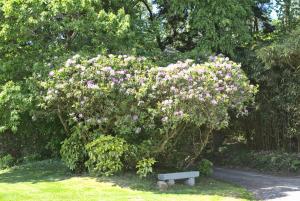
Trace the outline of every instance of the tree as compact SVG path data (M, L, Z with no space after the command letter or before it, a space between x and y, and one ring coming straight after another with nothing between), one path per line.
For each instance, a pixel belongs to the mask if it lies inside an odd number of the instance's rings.
M31 75L38 74L45 77L51 69L57 68L67 57L75 52L91 54L111 52L135 53L137 48L139 30L143 30L142 24L139 18L142 11L139 5L132 7L133 1L111 1L87 0L0 0L0 92L1 96L0 111L1 127L3 131L0 140L19 153L11 153L19 156L33 150L26 146L30 143L35 144L30 147L42 152L51 149L56 153L54 146L60 147L60 140L64 139L65 134L61 132L62 127L56 124L59 120L56 116L46 115L37 107L39 96L34 79L30 79ZM27 99L30 104L23 104ZM135 24L140 24L139 29ZM13 131L16 135L10 135Z
M300 131L299 123L300 93L299 83L300 69L299 70L300 63L300 59L299 55L300 51L300 26L299 26L289 34L280 37L271 44L259 50L258 55L263 61L266 66L266 68L261 77L260 82L264 83L262 86L261 93L268 97L264 104L271 106L270 108L270 112L274 113L274 118L278 118L278 121L282 122L283 128L279 129L278 130L277 136L275 141L278 146L288 150L293 149L292 146L293 141L297 142L296 146L299 152L300 150L300 139L299 135ZM275 128L276 124L271 127ZM272 93L267 93L268 91ZM297 140L292 140L296 138Z
M276 2L277 12L280 20L283 27L283 29L289 29L294 27L299 19L300 13L300 4L299 0L276 0Z
M132 50L135 42L132 37L130 17L120 5L120 9L114 8L107 9L104 1L102 4L97 1L91 0L70 0L56 1L24 0L20 1L14 0L2 0L0 3L0 21L1 25L0 30L1 74L0 80L2 83L8 80L22 80L25 76L30 76L32 72L41 72L46 63L50 65L45 68L53 67L59 63L64 56L80 51L86 51L90 54L97 52L114 52L123 50L128 51Z
M226 1L200 1L196 0L182 1L178 0L174 1L164 0L156 0L151 3L142 0L148 11L149 20L153 25L157 33L156 40L160 49L163 51L169 46L173 47L181 52L190 51L195 49L205 51L221 52L231 54L233 53L235 48L243 44L251 39L249 32L249 21L251 17L251 7L253 2L249 0L238 1L234 0ZM152 8L154 7L158 8L155 10Z

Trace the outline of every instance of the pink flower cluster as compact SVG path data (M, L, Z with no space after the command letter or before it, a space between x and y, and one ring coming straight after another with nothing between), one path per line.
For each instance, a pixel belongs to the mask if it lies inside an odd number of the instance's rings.
M212 56L208 62L201 64L196 64L191 60L182 61L163 67L148 66L142 62L146 62L145 58L141 58L124 55L119 56L111 55L107 57L101 55L89 60L80 62L80 57L76 56L67 61L65 68L55 71L49 73L48 93L45 99L48 104L52 102L71 104L69 107L73 110L84 111L85 114L94 107L103 108L103 106L118 107L123 102L132 101L128 107L137 107L137 110L144 110L150 111L161 119L161 122L165 125L179 121L191 121L196 124L200 125L208 121L212 124L220 126L225 125L228 120L228 109L233 108L239 111L244 111L245 105L253 100L256 88L251 85L239 65L221 56ZM129 118L135 126L141 119L139 111L135 111L137 112ZM105 114L105 109L96 119L108 118L109 113ZM133 132L138 133L142 130L140 127L135 127ZM105 123L105 121L96 121L90 120L89 122L98 122ZM93 115L85 118L93 119ZM83 96L88 98L83 101ZM94 110L89 112L94 115ZM113 108L107 108L107 112ZM79 103L75 102L80 99ZM79 115L75 116L78 119Z

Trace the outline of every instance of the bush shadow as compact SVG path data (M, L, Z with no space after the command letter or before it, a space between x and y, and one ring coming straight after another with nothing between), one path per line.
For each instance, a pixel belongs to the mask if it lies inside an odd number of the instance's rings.
M37 183L42 182L52 182L61 181L69 178L72 176L66 168L60 161L48 160L46 161L35 162L33 163L27 164L12 168L8 170L4 170L0 175L0 183L7 183L11 184L23 182Z
M236 185L232 184L224 183L225 182L215 180L211 178L203 177L196 179L196 185L192 187L188 186L184 184L184 180L176 180L176 184L161 192L156 186L157 179L153 176L146 178L142 178L137 177L134 173L126 173L118 176L106 177L97 177L97 182L105 182L112 183L112 185L117 186L123 188L128 188L134 190L151 192L157 194L172 194L176 195L185 194L193 195L214 196L229 197L233 198L253 200L253 196L249 192L242 188Z
M183 195L188 195L217 196L252 200L252 196L246 191L243 188L222 182L209 178L202 177L197 179L195 187L190 187L186 185L181 181L176 180L176 184L164 191L159 191L156 186L157 178L153 176L146 178L140 178L134 173L129 172L114 176L108 177L100 177L88 175L77 175L73 174L59 161L49 161L35 162L31 164L24 165L9 169L0 173L0 183L15 184L15 183L26 182L33 184L43 182L54 182L61 181L75 177L87 177L102 183L109 183L114 186L140 191L149 192L156 194Z

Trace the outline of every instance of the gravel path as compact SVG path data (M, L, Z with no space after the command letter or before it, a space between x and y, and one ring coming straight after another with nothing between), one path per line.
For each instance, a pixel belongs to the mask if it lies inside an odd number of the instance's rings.
M254 194L258 200L279 201L300 201L300 176L290 177L283 177L267 175L259 173L248 171L233 170L224 168L215 168L214 173L214 177L218 179L227 181L238 184L246 188L250 191L254 193Z

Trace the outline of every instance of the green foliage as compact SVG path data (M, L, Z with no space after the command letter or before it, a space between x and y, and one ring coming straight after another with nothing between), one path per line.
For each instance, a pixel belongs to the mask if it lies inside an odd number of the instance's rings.
M9 154L6 155L1 157L0 158L0 169L5 169L13 166L15 162L15 159Z
M141 177L146 177L147 175L152 173L153 171L153 166L156 162L157 161L153 158L145 158L139 161L138 162L136 166L137 170L137 174Z
M198 169L200 171L200 175L209 176L211 176L213 172L213 163L210 161L206 159L203 159L199 162Z
M165 49L167 47L173 47L181 52L189 51L195 49L199 51L209 52L211 51L215 52L219 51L231 54L234 52L235 48L251 40L248 22L250 20L252 13L251 7L254 5L254 1L250 0L242 0L215 1L203 0L205 1L191 0L186 1L178 0L169 1L157 0L155 2L158 9L157 14L152 14L155 12L149 14L153 24L157 25L158 33L158 43L161 49Z
M63 127L58 124L59 119L56 113L46 113L39 107L40 91L36 84L36 78L30 79L33 74L38 75L40 79L46 75L52 69L58 66L76 51L91 55L104 52L118 52L135 53L139 35L136 31L143 31L141 27L137 28L135 24L144 25L140 21L140 5L132 7L133 1L119 2L110 3L105 1L85 0L47 0L43 1L37 0L0 0L0 67L0 131L2 135L0 141L6 145L0 147L0 151L12 152L19 157L37 152L46 157L58 156L61 142L66 138L67 132L62 132ZM7 135L15 133L13 137Z
M300 169L300 158L299 154L295 153L278 152L266 151L253 151L241 148L237 149L233 149L232 147L228 147L222 150L220 154L216 160L216 164L217 163L228 166L235 167L246 167L264 171L273 172L284 172L282 173L291 172L298 172Z
M130 17L122 8L113 12L106 12L101 4L96 1L90 0L72 0L56 1L48 0L44 1L36 0L6 0L4 1L0 0L0 21L2 25L0 29L1 36L0 39L2 57L0 63L2 67L1 71L0 81L12 79L21 79L25 76L33 72L40 72L47 68L58 64L64 56L74 52L83 51L87 51L91 54L96 52L109 51L111 52L125 50L130 51L133 46L134 42L132 38Z
M289 30L289 33L281 32L270 35L269 39L264 39L265 41L259 43L254 55L252 51L252 56L248 57L249 61L244 62L247 66L248 70L246 70L251 78L260 85L259 92L256 97L257 108L253 111L249 117L238 123L239 130L235 129L239 133L243 133L249 145L256 149L286 151L291 152L300 151L300 137L299 133L300 129L300 107L299 103L300 97L300 71L299 67L300 63L300 27L299 25L294 29Z
M41 160L42 158L40 154L31 154L23 157L22 162L26 164L27 163L35 162Z
M86 164L90 172L93 172L99 174L103 174L107 176L112 175L122 170L123 166L123 162L122 160L124 153L128 151L128 146L125 140L121 138L108 135L106 136L102 135L85 146L89 157L89 159Z
M299 19L298 2L278 0L279 18L286 32L279 29L272 33L273 29L278 28L268 15L271 7L268 0L230 0L226 1L196 0L151 1L121 0L104 1L96 0L0 0L0 147L0 151L18 157L39 153L43 157L57 157L62 143L61 155L68 166L74 170L83 170L89 157L86 151L86 146L98 137L95 133L108 133L117 138L124 139L131 149L130 153L124 153L125 160L121 162L124 167L134 169L143 158L155 158L159 165L166 163L182 168L190 165L199 157L210 138L212 132L227 127L235 115L248 114L247 106L253 101L257 88L251 85L240 65L223 56L213 57L206 63L207 56L214 52L222 52L243 61L243 68L254 83L259 83L260 91L256 99L258 110L251 113L250 118L237 122L231 133L243 133L248 143L266 149L300 150L299 67ZM119 55L119 54L140 55L136 56ZM185 60L191 57L197 61ZM140 56L152 56L147 59Z
M289 169L293 171L296 171L300 169L300 158L296 158L298 159L292 159L290 162L290 168Z
M138 57L122 55L100 55L95 58L87 59L76 55L67 61L64 67L50 72L48 79L39 82L44 89L43 102L41 106L51 113L56 113L65 119L62 123L66 131L75 126L83 127L86 132L78 133L89 143L93 137L93 133L108 133L123 138L130 144L136 145L137 149L144 149L143 145L148 145L148 156L152 157L162 153L167 154L169 149L177 145L171 142L185 135L186 139L184 146L188 146L193 140L197 139L199 146L193 146L194 150L190 153L197 153L189 163L193 162L202 151L209 139L212 130L217 130L227 126L229 121L228 110L236 111L238 115L247 114L246 105L252 102L256 87L250 84L239 65L222 56L210 58L210 61L202 64L196 64L191 60L171 64L166 67L157 67L143 57ZM194 128L194 132L186 132L189 128ZM138 156L137 161L142 158Z
M299 21L300 7L300 2L296 0L275 0L276 4L277 14L280 21L281 28L283 29L283 32L288 31L288 29L292 28L296 25L297 25Z
M85 169L84 164L84 163L86 159L86 151L85 149L83 140L79 129L76 129L74 133L68 138L63 142L61 149L61 155L62 159L68 167L72 170L74 170L80 172L84 169Z
M20 123L21 119L21 115L24 111L28 102L28 101L21 91L21 87L17 84L11 81L6 83L6 84L2 86L0 84L0 134L3 133L8 130L12 132L16 132Z

